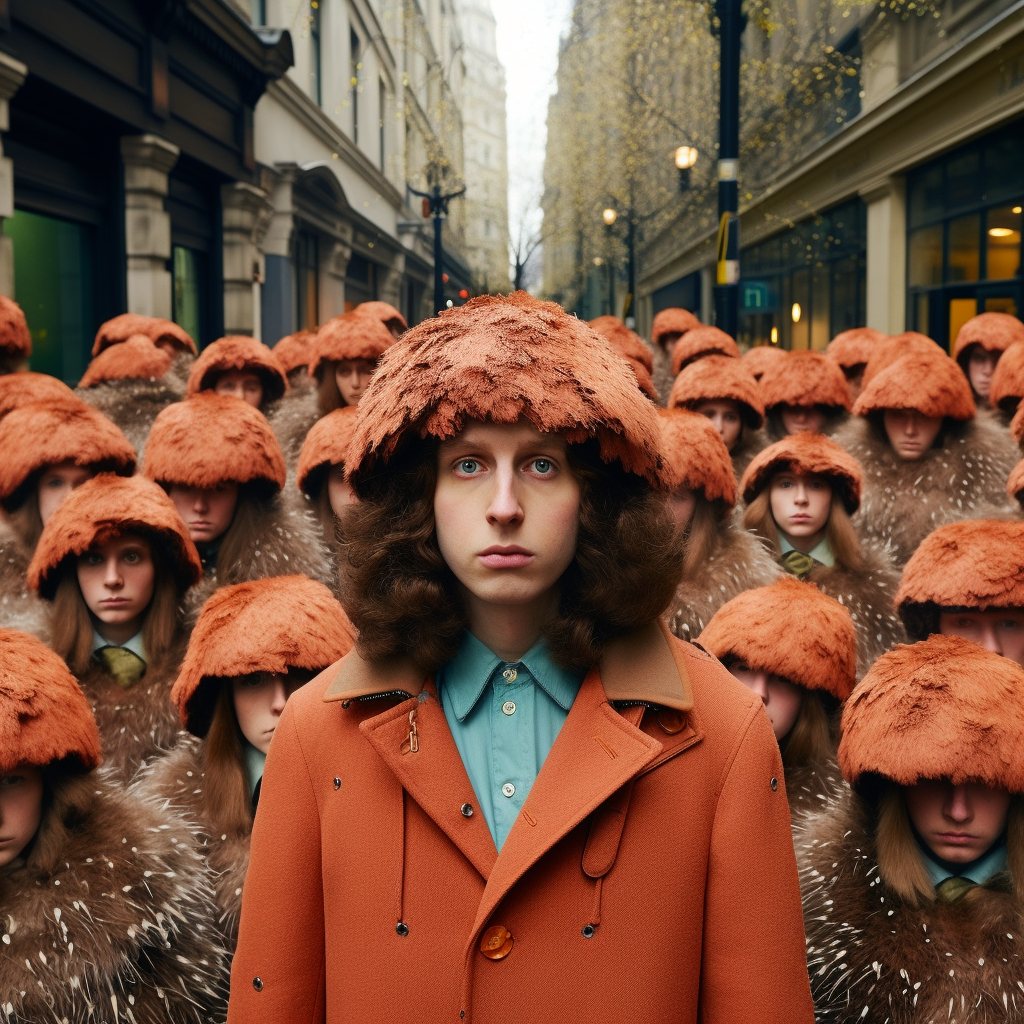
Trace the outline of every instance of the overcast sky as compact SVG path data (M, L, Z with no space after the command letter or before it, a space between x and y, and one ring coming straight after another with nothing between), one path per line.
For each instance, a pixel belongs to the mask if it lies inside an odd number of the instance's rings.
M514 243L520 224L525 216L530 229L538 229L541 221L540 200L546 136L546 122L548 99L555 87L559 40L568 25L573 0L490 0L497 22L497 42L498 54L506 70L510 233Z

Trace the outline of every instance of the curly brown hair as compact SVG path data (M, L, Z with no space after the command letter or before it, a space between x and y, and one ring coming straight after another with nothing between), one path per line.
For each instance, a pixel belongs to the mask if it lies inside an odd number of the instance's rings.
M467 619L456 578L445 562L437 543L433 506L436 478L436 440L411 440L381 468L360 479L360 501L349 509L342 524L348 569L344 605L359 632L358 650L369 661L406 657L428 674L455 657ZM588 667L596 663L608 642L657 619L672 599L682 570L685 538L676 532L665 495L652 489L646 481L600 459L596 441L567 447L568 462L581 487L576 556L562 577L558 615L543 631L553 659L563 666Z

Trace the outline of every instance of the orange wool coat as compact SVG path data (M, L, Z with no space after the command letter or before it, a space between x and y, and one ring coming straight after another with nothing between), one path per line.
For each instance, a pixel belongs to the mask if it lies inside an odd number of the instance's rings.
M708 655L653 625L613 644L590 672L500 854L496 850L431 682L406 665L370 665L354 652L292 696L276 732L264 774L232 977L229 1024L292 1022L595 1022L659 1021L740 1024L809 1024L813 1021L796 869L779 751L762 704ZM480 948L495 934L496 960Z

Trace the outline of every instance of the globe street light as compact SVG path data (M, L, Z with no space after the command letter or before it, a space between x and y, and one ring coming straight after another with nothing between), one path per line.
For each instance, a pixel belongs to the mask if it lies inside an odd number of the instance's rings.
M602 214L602 217L605 224L609 228L613 226L617 218L617 211L612 208L605 208Z
M675 165L679 171L679 192L686 192L690 186L690 177L691 171L697 160L699 153L695 147L687 146L680 146L675 151L674 157Z

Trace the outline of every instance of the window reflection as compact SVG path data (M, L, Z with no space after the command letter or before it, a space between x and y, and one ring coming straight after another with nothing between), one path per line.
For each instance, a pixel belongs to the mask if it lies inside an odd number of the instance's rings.
M1020 205L1008 205L989 210L986 223L987 278L995 280L1011 279L1020 273L1022 213Z
M914 286L928 286L942 284L942 228L941 224L913 232L910 237L909 272L909 285Z
M954 219L949 222L949 246L946 282L955 283L978 281L980 274L980 254L979 250L980 228L980 217L977 213L967 216Z

